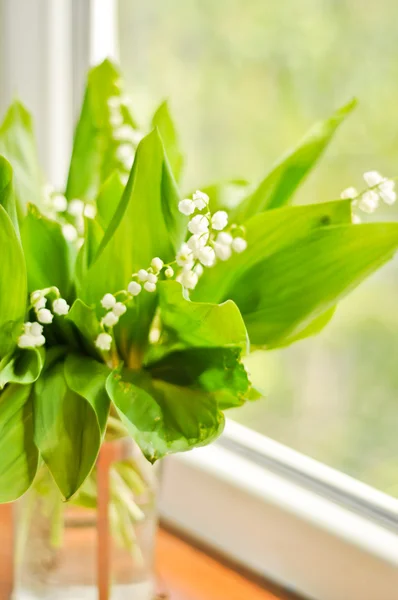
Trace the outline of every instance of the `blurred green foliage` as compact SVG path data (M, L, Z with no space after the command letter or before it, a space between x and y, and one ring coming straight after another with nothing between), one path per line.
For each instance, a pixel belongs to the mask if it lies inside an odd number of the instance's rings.
M374 168L388 176L398 176L398 123L395 109L398 98L398 38L396 34L398 3L388 0L373 3L360 0L286 0L279 2L244 0L120 0L120 29L121 63L140 119L145 124L159 100L168 96L189 161L184 170L183 182L185 189L226 178L259 180L280 154L296 143L316 118L323 117L353 96L359 97L359 106L347 122L323 160L296 196L298 203L337 198L341 190L351 184L361 188L361 173ZM392 264L365 284L340 306L335 317L319 337L300 342L288 349L254 356L252 360L263 369L267 398L240 411L239 420L268 435L394 495L398 495L398 372L396 365L398 322L396 303L398 296L397 265ZM380 218L397 218L397 209L384 208Z

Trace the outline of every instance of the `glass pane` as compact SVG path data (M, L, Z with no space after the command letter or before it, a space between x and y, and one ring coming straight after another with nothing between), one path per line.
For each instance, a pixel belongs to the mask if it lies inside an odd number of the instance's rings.
M360 101L359 107L343 127L318 167L298 192L296 202L323 201L339 197L340 191L350 185L361 187L361 173L374 168L389 176L398 175L396 113L398 97L397 31L398 3L388 0L364 4L359 0L287 0L278 3L261 0L151 0L120 0L120 37L121 61L139 116L144 122L162 99L168 97L188 159L183 184L186 191L209 182L233 177L259 181L279 155L295 143L312 123L356 95ZM340 306L330 325L321 335L280 351L255 354L250 360L263 370L267 398L229 414L243 423L393 495L398 495L398 374L395 349L398 330L396 303L398 284L395 264L384 268ZM396 209L388 209L377 218L397 218Z

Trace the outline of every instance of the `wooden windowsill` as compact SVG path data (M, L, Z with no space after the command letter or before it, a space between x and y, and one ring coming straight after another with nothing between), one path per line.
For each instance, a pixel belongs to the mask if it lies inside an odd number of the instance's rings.
M294 600L292 596L271 589L247 576L222 560L212 556L206 552L166 529L161 527L158 532L156 555L156 573L158 584L158 600ZM12 547L13 543L12 526L13 519L12 510L12 505L0 505L0 600L9 600L12 587ZM79 537L79 546L85 541Z
M158 534L156 561L156 567L159 584L159 600L207 600L287 600L289 596L269 591L237 571L205 553L203 550L199 549L166 530L161 528Z

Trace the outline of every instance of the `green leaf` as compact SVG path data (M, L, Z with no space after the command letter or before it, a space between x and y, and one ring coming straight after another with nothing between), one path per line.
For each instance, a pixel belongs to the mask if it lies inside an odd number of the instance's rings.
M30 384L36 381L40 375L44 364L44 358L45 354L44 349L33 348L35 349L17 350L14 355L9 355L3 358L0 362L0 390L8 383Z
M110 406L110 399L106 391L105 386L107 378L110 373L110 369L104 364L85 356L74 354L70 354L65 361L65 376L67 384L72 391L86 399L92 409L98 425L100 442L104 439ZM98 455L100 445L97 445L97 453Z
M168 351L174 351L188 348L237 347L246 352L248 348L248 339L245 325L238 308L233 302L227 301L222 304L201 303L193 302L184 298L181 284L173 281L159 283L159 304L162 327L162 340Z
M179 142L178 137L174 123L170 113L167 101L164 101L159 107L153 116L152 125L153 128L157 128L162 139L170 166L176 181L180 180L181 173L184 161Z
M93 377L92 387L83 384L80 378L81 393L85 393L90 398L85 398L68 387L65 379L63 362L57 362L50 368L42 373L35 385L34 402L34 420L35 442L61 493L68 500L78 490L93 468L101 441L101 431L99 425L102 421L102 416L97 415L97 401L98 395L97 378L101 375L95 371L80 357L87 368L87 372ZM68 371L68 379L73 385L75 381L69 366Z
M124 189L124 187L122 183L118 172L114 172L105 182L102 186L96 199L97 211L98 211L97 216L98 221L104 231L107 229L113 217L120 202Z
M111 110L108 103L109 99L119 98L122 103L122 96L119 70L107 59L100 65L95 67L89 72L86 90L82 109L75 133L71 160L66 190L67 199L78 198L86 200L94 200L98 194L100 187L116 169L124 171L124 169L118 160L116 154L117 149L120 144L114 137L115 126L111 123ZM136 125L127 106L121 103L119 113L122 125L129 125L135 129Z
M30 486L37 472L39 455L33 440L33 423L31 393L31 386L13 384L8 386L0 395L0 503L11 502L20 497Z
M42 216L37 208L33 205L28 205L28 212L21 225L21 236L27 264L28 278L28 287L30 292L35 290L53 286L58 287L63 297L68 297L71 285L71 252L62 232L61 224Z
M256 264L299 239L307 236L311 231L338 224L351 222L351 201L345 200L332 202L302 206L286 207L264 212L251 218L245 223L248 246L244 253L233 255L230 260L224 262L220 261L212 268L205 271L192 295L193 299L201 301L208 299L217 302L230 298L229 291L239 277L243 276L245 272Z
M332 306L332 307L319 316L317 317L306 326L298 332L298 333L284 339L281 345L286 346L290 345L295 342L300 341L308 337L314 336L321 332L329 323L333 317L336 311L336 306Z
M25 214L27 203L33 203L40 207L42 203L43 178L39 163L31 116L24 106L19 102L14 102L10 107L0 128L0 154L4 155L11 164L14 172L14 182L18 216Z
M89 270L81 292L82 299L88 304L98 304L103 295L108 292L116 292L126 288L131 278L132 273L149 266L152 257L159 256L166 262L173 260L185 234L186 219L178 212L178 192L164 156L163 146L158 133L154 131L142 140L138 148L132 171L120 204L105 234L96 260ZM125 361L130 364L129 350L134 346L145 346L150 324L153 318L156 305L156 295L145 292L135 299L135 303L120 320L120 324L115 329L120 351Z
M205 303L196 303L184 298L181 285L174 281L159 283L159 314L162 327L160 342L150 348L145 361L146 367L155 378L193 389L218 394L215 398L219 404L223 398L222 407L235 406L243 403L250 386L240 355L248 350L248 339L244 321L234 302L228 301L220 305Z
M25 262L21 246L14 228L10 219L4 208L0 205L0 248L3 249L2 254L0 274L0 359L12 351L20 332L20 328L24 318L26 309L27 287Z
M104 235L104 232L102 228L96 220L85 218L84 242L78 253L76 261L75 270L76 286L78 294L82 286L83 285L89 269L93 262L94 262Z
M219 409L213 395L176 386L159 380L151 380L140 373L125 370L122 374L114 371L108 378L106 388L118 411L120 417L131 435L140 447L147 459L152 462L168 454L188 450L194 447L210 443L221 433L224 425L224 418Z
M15 230L19 237L19 228L16 209L15 198L13 187L13 173L11 165L4 157L0 156L0 205L4 207L12 222Z
M293 194L316 163L332 139L334 134L339 126L351 112L357 103L354 99L336 111L329 119L316 123L305 136L295 149L282 158L259 185L256 190L241 203L233 217L233 221L241 222L254 215L265 210L277 208L289 202Z
M298 335L313 321L330 309L342 298L373 272L392 257L398 246L398 225L392 223L336 226L316 230L306 237L255 265L236 280L230 295L240 308L246 323L252 343L276 347L284 344L289 337Z
M98 351L95 346L95 339L101 331L101 327L94 308L87 306L81 299L76 299L65 319L73 323L82 337L83 344L87 351L95 356L99 356Z
M217 401L219 408L223 409L243 404L249 394L250 384L247 374L241 360L241 349L237 347L229 347L223 348L212 347L208 348L189 348L185 350L172 352L158 361L146 367L153 378L184 387L216 394Z

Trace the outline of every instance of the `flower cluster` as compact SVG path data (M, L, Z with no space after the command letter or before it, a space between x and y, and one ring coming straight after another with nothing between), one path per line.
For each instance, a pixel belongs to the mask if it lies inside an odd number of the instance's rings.
M126 290L121 290L115 294L107 293L103 296L101 303L102 307L108 311L101 320L101 325L103 330L97 337L95 342L97 347L101 350L106 351L110 350L112 343L112 336L109 332L118 322L120 317L125 313L127 309L126 305L144 290L147 292L152 293L156 291L156 285L162 269L167 279L174 275L174 271L170 265L166 265L158 256L152 259L150 267L146 269L141 269L136 273L132 274L132 278Z
M130 125L125 123L124 111L128 111L128 107L130 103L130 99L125 95L114 95L109 98L107 102L110 114L109 122L111 126L112 130L111 134L112 138L116 144L115 157L120 169L123 173L123 179L126 184L127 176L131 169L134 159L135 150L144 135L135 129Z
M228 214L221 209L213 214L209 211L209 196L198 189L193 195L192 199L184 199L179 204L179 211L186 216L192 216L187 227L191 235L182 246L177 254L176 261L181 270L176 279L187 289L194 289L200 276L203 272L203 267L211 267L215 264L217 259L225 261L231 257L233 251L239 253L246 249L247 243L243 236L244 228L233 225L228 228Z
M368 188L362 192L358 192L355 187L349 187L341 193L341 198L353 200L353 223L359 223L361 219L357 213L356 215L355 208L361 211L369 214L374 212L379 206L380 200L389 205L395 204L396 199L395 182L382 176L378 171L370 171L363 174L363 177Z
M63 316L68 314L70 308L65 299L61 298L58 288L54 287L37 290L31 293L30 298L31 303L30 308L34 311L37 321L33 322L25 322L23 325L23 332L18 339L18 346L21 348L31 348L43 346L46 340L43 334L43 325L51 324L55 315ZM48 299L48 295L55 297L52 301L52 310L46 307Z
M135 149L143 137L143 133L135 129L130 125L125 123L124 112L128 112L130 101L126 95L114 95L109 98L107 103L109 111L109 122L111 130L110 134L115 146L115 158L117 165L121 172L122 181L125 185L134 160ZM96 205L90 202L86 203L77 198L68 201L66 197L54 189L50 184L46 184L43 190L45 213L51 218L61 218L63 235L68 242L83 243L82 237L84 233L84 217L94 219L96 215Z
M221 210L211 214L208 207L209 203L209 196L198 190L193 195L192 199L185 199L179 202L178 208L181 213L192 218L188 222L189 237L178 252L174 261L166 265L160 257L154 257L147 269L142 268L133 274L126 290L122 290L114 294L106 293L101 301L102 307L107 311L101 321L102 332L96 337L95 344L101 351L110 351L112 344L112 328L118 323L119 319L127 310L126 305L143 291L154 293L160 276L163 274L168 279L175 277L187 291L194 289L205 267L211 267L216 263L217 259L225 261L231 257L233 252L240 253L246 249L247 243L243 236L244 229L236 225L228 226L228 216L226 212Z
M78 242L79 245L83 242L82 237L84 233L84 217L94 219L96 215L96 205L90 202L85 203L81 200L76 198L68 201L64 195L56 191L50 184L46 184L43 189L45 212L48 217L58 219L62 224L62 231L66 240L70 242Z

